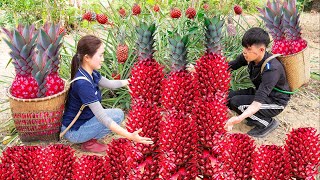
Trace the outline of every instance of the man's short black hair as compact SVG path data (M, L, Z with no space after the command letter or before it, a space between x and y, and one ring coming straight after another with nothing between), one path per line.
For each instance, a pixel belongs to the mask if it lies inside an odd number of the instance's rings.
M270 38L269 35L264 29L257 27L253 27L246 31L242 39L242 46L245 47L249 47L253 45L265 45L265 47L269 47L268 46L270 42Z

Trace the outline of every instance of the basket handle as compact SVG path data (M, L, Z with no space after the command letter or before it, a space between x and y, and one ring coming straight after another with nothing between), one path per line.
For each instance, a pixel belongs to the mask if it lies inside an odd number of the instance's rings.
M271 56L265 60L261 67L261 74L262 74L265 67L268 62L273 59L279 56L281 56L281 54L275 54Z
M77 120L85 107L87 106L83 105L80 107L80 109L75 117L72 121L64 131L60 133L59 137L62 138L66 133L73 125Z

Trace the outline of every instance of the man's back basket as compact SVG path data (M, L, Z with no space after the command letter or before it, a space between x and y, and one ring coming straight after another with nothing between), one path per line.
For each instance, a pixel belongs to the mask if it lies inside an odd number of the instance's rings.
M295 91L303 85L309 82L310 76L310 67L309 54L308 47L305 48L305 49L297 53L285 56L281 56L277 57L282 63L283 64L285 69L286 75L291 91Z
M10 98L9 99L12 115L16 129L20 137L21 141L25 142L36 141L38 140L43 141L58 141L61 125L61 121L69 88L69 83L65 80L65 89L61 92L57 94L50 96L42 98L28 99L22 99L14 97L10 94L9 87L6 95Z

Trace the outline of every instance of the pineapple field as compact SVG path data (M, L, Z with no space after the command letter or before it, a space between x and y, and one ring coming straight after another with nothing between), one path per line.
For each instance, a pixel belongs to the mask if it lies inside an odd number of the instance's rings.
M253 0L236 1L222 0L159 1L155 0L122 2L114 1L97 1L69 5L66 1L59 0L53 8L52 14L41 14L31 18L8 20L1 20L1 7L0 17L0 69L0 179L130 179L134 180L149 179L191 180L196 179L252 179L256 180L275 179L320 179L320 174L320 102L320 13L318 9L303 13L302 9L311 7L309 1L285 0L283 4L276 0L257 1ZM125 121L121 125L131 133L142 128L140 135L150 137L154 143L150 145L135 143L112 133L100 141L109 146L105 153L83 152L79 144L72 144L63 138L58 141L45 142L41 141L27 142L18 135L19 129L14 119L16 114L11 114L7 92L14 97L23 99L46 98L62 92L65 87L64 80L70 80L70 62L76 50L77 41L85 34L92 34L100 38L105 45L104 63L99 72L108 79L129 79L128 88L102 90L102 105L106 108L119 108L125 111ZM234 60L236 56L242 52L241 39L245 31L252 27L261 27L267 30L273 40L269 46L268 51L285 55L297 53L308 47L305 53L310 62L310 80L293 95L284 111L276 117L281 125L265 138L250 137L245 133L251 129L243 122L234 126L231 132L227 132L224 126L230 115L226 106L229 89L236 90L252 87L246 67L232 72L228 68L228 62ZM47 116L42 121L52 121ZM61 8L61 15L55 8ZM25 23L33 24L28 27ZM11 7L0 3L4 7Z

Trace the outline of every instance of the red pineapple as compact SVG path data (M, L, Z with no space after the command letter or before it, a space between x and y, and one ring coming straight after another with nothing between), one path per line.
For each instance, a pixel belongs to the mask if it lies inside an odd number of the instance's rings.
M195 106L193 109L193 113L192 113L197 122L197 125L199 133L199 142L201 146L202 147L206 148L210 148L210 149L216 145L222 134L223 134L227 131L224 129L224 125L227 119L227 106L222 102L221 102L216 98L215 97L212 101L202 100L200 99L195 101Z
M159 164L160 168L160 174L162 178L167 179L173 178L180 179L195 179L198 173L196 165L197 155L197 136L195 120L188 115L184 115L177 113L172 112L165 116L165 120L160 122L160 159Z
M108 169L105 169L106 165L106 161L105 161L104 157L93 155L92 156L88 155L82 155L74 165L73 168L73 172L72 179L82 180L93 179L106 179L107 177Z
M127 179L128 174L129 176L130 169L128 166L127 162L129 157L135 157L137 158L133 161L136 162L136 159L140 159L142 157L142 153L141 155L132 154L136 151L133 151L133 147L130 141L126 139L122 138L118 139L115 139L111 141L112 142L108 144L108 147L106 151L106 156L105 156L108 163L106 165L106 169L109 168L111 179Z
M195 76L199 83L200 91L202 97L206 99L212 99L215 95L218 90L223 94L227 94L229 88L230 78L230 73L228 70L228 63L226 62L226 58L221 55L221 50L220 43L222 36L223 21L221 20L219 16L216 16L211 19L207 18L205 19L206 35L207 40L206 47L207 48L206 52L197 62L195 68L196 72Z
M290 42L285 38L285 30L284 23L283 19L282 6L279 0L274 0L273 2L269 2L271 1L269 0L268 1L266 6L262 8L258 8L258 9L261 14L261 18L265 21L267 29L268 29L274 41L272 47L272 53L275 54L279 54L286 55L291 54L290 46Z
M108 23L108 17L104 14L97 14L96 16L97 22L101 24L105 24Z
M156 4L153 6L153 10L156 12L159 12L160 10L160 8L158 4Z
M35 29L34 26L25 26L19 25L17 29L15 29L11 32L3 27L3 32L7 35L8 39L3 39L7 44L11 50L10 55L13 60L12 61L15 69L16 75L14 80L10 89L10 93L15 97L24 99L28 99L37 98L38 88L39 90L38 84L36 80L32 75L32 70L34 65L33 58L35 54L34 49L36 45L35 43L38 33L35 33Z
M255 180L263 180L267 179L271 180L286 179L290 179L290 167L288 154L286 153L285 152L284 148L279 146L273 145L263 145L258 148L258 149L253 155L252 173Z
M209 4L205 3L204 5L203 3L203 9L206 11L210 10L209 9Z
M132 133L133 132L139 129L142 129L142 132L138 133L142 136L151 138L154 143L154 144L150 145L140 144L142 143L135 144L135 147L144 155L148 155L154 152L156 149L158 145L159 133L159 124L161 120L161 109L155 106L149 105L145 103L140 102L140 103L133 104L131 109L129 112L128 117L128 121L126 124L127 130Z
M242 14L242 10L241 6L237 5L236 6L235 4L234 9L235 14L240 15Z
M121 17L124 18L126 16L126 12L124 8L121 7L118 11Z
M134 7L133 5L132 11L133 15L139 15L141 12L141 6L140 8L139 4L134 4Z
M12 146L14 147L9 147L2 153L0 169L0 179L33 179L35 178L37 173L39 173L38 168L40 164L39 163L38 155L40 154L41 150L41 148L37 146ZM41 175L45 176L44 172L42 172L43 174Z
M60 144L56 144L54 145L50 145L42 149L41 155L39 156L38 157L40 162L39 163L39 167L37 170L39 171L38 176L34 179L42 179L49 180L54 179L61 180L66 179L70 179L72 178L72 174L73 166L75 162L74 150L69 146L67 146Z
M129 81L129 87L131 91L130 94L132 98L132 103L139 102L146 102L150 104L160 105L160 99L162 82L164 78L163 68L153 57L154 50L153 47L154 41L155 23L149 26L143 22L136 30L138 34L137 49L138 62L136 62L131 70L131 74L132 76Z
M227 134L224 139L222 143L220 144L220 148L222 151L218 157L219 161L224 163L225 168L233 170L237 179L243 179L241 180L251 179L252 177L252 157L255 147L254 142L248 135L244 134L237 133L235 134Z
M308 127L306 128L300 128L292 130L287 136L285 147L286 152L289 154L289 158L291 166L292 172L293 177L300 179L314 179L315 175L319 174L318 170L320 165L320 136L315 128Z
M143 159L143 160L139 162L134 166L132 166L132 170L131 170L127 179L130 180L135 180L139 179L143 180L156 179L159 177L159 171L158 160L156 156L148 156L144 158Z
M284 27L286 28L286 35L289 40L290 38L290 49L292 54L297 53L301 51L307 47L307 43L301 36L300 19L300 15L297 8L296 1L285 1L284 7L283 10Z
M170 14L171 18L180 18L181 16L181 10L179 8L175 7L171 9Z
M189 7L186 11L185 13L187 18L192 19L196 16L196 9L192 7Z
M82 19L89 21L95 21L96 19L96 14L93 12L87 12L83 14Z
M62 41L63 34L59 34L60 25L58 25L46 23L43 28L44 29L40 29L38 43L37 47L39 51L46 54L49 61L50 59L51 63L50 68L50 73L46 78L46 86L47 90L45 95L48 96L56 94L63 91L64 89L64 83L63 79L59 77L58 71L60 63L60 54L59 50L62 45L61 39Z

